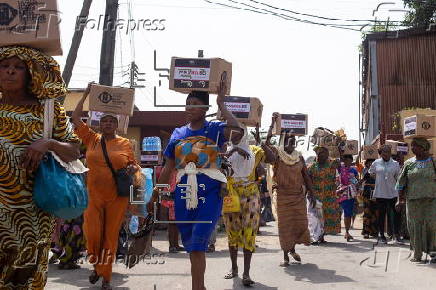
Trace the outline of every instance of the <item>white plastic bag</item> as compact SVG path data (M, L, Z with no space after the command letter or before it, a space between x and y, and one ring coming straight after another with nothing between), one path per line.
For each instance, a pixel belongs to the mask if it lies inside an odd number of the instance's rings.
M316 202L316 206L313 208L308 200L307 201L307 208L308 226L312 242L316 242L320 239L324 232L323 214L322 211L322 203L318 201Z

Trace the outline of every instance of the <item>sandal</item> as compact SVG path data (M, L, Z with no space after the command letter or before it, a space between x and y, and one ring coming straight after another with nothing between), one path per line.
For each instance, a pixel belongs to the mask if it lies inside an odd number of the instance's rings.
M229 271L224 277L224 279L232 279L236 277L238 277L238 269L234 270L233 269Z
M242 281L243 286L248 287L252 286L252 285L256 283L252 280L251 279L249 276L245 276L244 274Z
M92 284L96 284L97 282L100 278L95 270L94 269L89 277L89 282Z
M68 263L66 264L59 264L58 267L59 270L74 270L82 268L78 265L74 263Z
M281 265L278 266L283 267L288 267L290 265L289 261L285 261L279 264Z
M112 290L112 288L110 284L111 283L107 281L103 281L101 289L104 290Z
M295 261L300 262L301 262L301 258L299 254L298 255L295 251L291 252L290 250L289 254L291 254L291 255Z

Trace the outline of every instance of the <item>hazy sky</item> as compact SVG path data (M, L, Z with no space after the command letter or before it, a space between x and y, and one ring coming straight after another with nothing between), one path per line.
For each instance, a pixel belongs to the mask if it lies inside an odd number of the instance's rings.
M116 67L114 85L120 85L129 79L121 77L130 62L134 59L142 72L146 72L146 88L137 90L136 103L141 110L153 110L153 86L159 86L158 72L153 71L153 51L157 49L158 67L169 68L171 56L196 57L198 49L203 49L206 57L221 57L233 63L233 75L231 95L261 98L264 105L263 127L269 127L272 112L291 113L305 113L309 115L309 133L316 127L322 126L335 130L343 127L351 138L358 138L358 115L359 45L362 39L361 32L333 28L287 20L275 16L223 7L200 0L120 0L120 19L129 20L128 8L130 3L132 19L137 23L146 19L163 19L164 31L147 31L143 28L134 31L133 39L122 29L117 38ZM402 12L388 11L402 8L402 1L395 0L396 4L383 6L373 15L373 10L384 1L336 0L258 0L265 3L297 12L332 18L368 20L381 19L401 20ZM88 81L98 81L100 47L102 32L89 24L84 35L70 86L76 88L85 87ZM59 0L62 14L62 34L64 57L57 58L63 66L70 45L76 19L82 5L81 1ZM215 0L211 1L246 8L241 3L316 22L354 25L357 22L325 20L271 9L249 0ZM168 90L168 82L163 78L162 87L158 87L158 104L184 104L185 96ZM105 0L94 0L89 17L97 20L104 12Z

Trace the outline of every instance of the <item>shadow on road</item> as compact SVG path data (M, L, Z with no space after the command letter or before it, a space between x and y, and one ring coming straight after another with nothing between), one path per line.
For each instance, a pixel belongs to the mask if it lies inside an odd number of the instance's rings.
M84 268L73 270L58 270L56 265L49 265L48 277L56 277L49 282L52 283L66 284L77 287L82 290L89 289L101 289L102 278L94 285L90 284L88 278L91 273L90 269ZM125 287L119 287L126 283L128 278L128 275L121 274L117 273L113 273L112 279L111 283L114 288L121 290L127 290L131 288ZM74 272L74 275L71 273Z
M309 263L303 264L292 264L285 268L285 272L291 276L294 276L296 281L308 282L316 284L327 283L344 283L355 282L355 280L345 276L337 275L335 270L321 269L316 265Z
M243 286L242 281L243 280L239 277L237 277L233 279L233 284L231 289L229 288L225 288L224 290L232 290L249 289L251 288L263 290L278 290L278 287L270 287L261 283L257 282L251 287L247 287Z

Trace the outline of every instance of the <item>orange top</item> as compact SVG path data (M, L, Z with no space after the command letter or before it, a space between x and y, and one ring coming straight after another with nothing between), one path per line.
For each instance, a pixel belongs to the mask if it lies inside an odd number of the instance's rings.
M114 200L117 196L115 181L110 169L106 163L100 142L101 138L101 134L98 134L82 122L80 126L75 129L75 132L79 137L87 148L86 155L87 166L89 169L87 176L87 186L89 194L89 197L106 201ZM110 140L106 140L106 146L109 158L115 171L119 169L127 167L127 165L136 163L132 146L129 140L120 136L116 136L116 138Z

